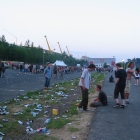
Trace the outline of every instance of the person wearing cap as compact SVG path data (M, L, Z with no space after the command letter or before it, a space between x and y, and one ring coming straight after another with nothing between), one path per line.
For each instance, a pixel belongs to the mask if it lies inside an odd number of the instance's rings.
M88 107L88 91L90 87L91 73L95 68L96 68L94 64L90 64L87 69L84 69L81 76L79 83L80 88L81 86L82 96L82 100L78 106L78 111L83 111L81 110L87 111L88 110L87 105Z
M47 66L44 70L45 84L44 91L47 91L50 83L50 78L51 80L52 74L51 63L49 62L47 62Z

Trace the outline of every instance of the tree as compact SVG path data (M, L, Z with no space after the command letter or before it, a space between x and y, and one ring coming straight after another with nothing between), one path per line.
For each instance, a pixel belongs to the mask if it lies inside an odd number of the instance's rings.
M103 66L105 68L107 68L108 67L106 61Z
M25 43L26 48L27 47L30 47L30 41L28 39Z
M5 36L3 34L1 40L2 42L6 42Z

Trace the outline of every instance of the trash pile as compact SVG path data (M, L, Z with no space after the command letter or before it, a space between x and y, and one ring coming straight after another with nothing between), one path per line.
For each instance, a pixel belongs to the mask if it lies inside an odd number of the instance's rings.
M6 110L7 106L0 106L0 115L6 115L10 113Z

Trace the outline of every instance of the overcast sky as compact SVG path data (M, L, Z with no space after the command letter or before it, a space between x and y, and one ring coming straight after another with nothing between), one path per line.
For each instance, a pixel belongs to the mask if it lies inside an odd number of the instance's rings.
M22 42L23 46L28 38L32 43L33 41L35 46L39 45L45 49L48 49L44 36L45 35L47 36L51 49L55 48L57 52L60 52L57 42L60 42L61 49L66 51L66 46L68 46L70 52L74 57L79 58L83 55L95 58L109 58L114 56L119 61L123 60L121 59L127 60L127 58L140 57L140 0L0 0L0 36L5 35L7 42L11 43L16 42L17 37L17 45Z

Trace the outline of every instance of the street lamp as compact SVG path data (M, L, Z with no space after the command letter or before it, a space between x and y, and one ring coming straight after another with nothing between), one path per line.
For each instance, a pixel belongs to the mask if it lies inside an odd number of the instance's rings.
M17 44L17 37L5 29L3 29L14 37L16 38L16 46Z
M44 56L45 50L43 50L43 67L44 65Z

